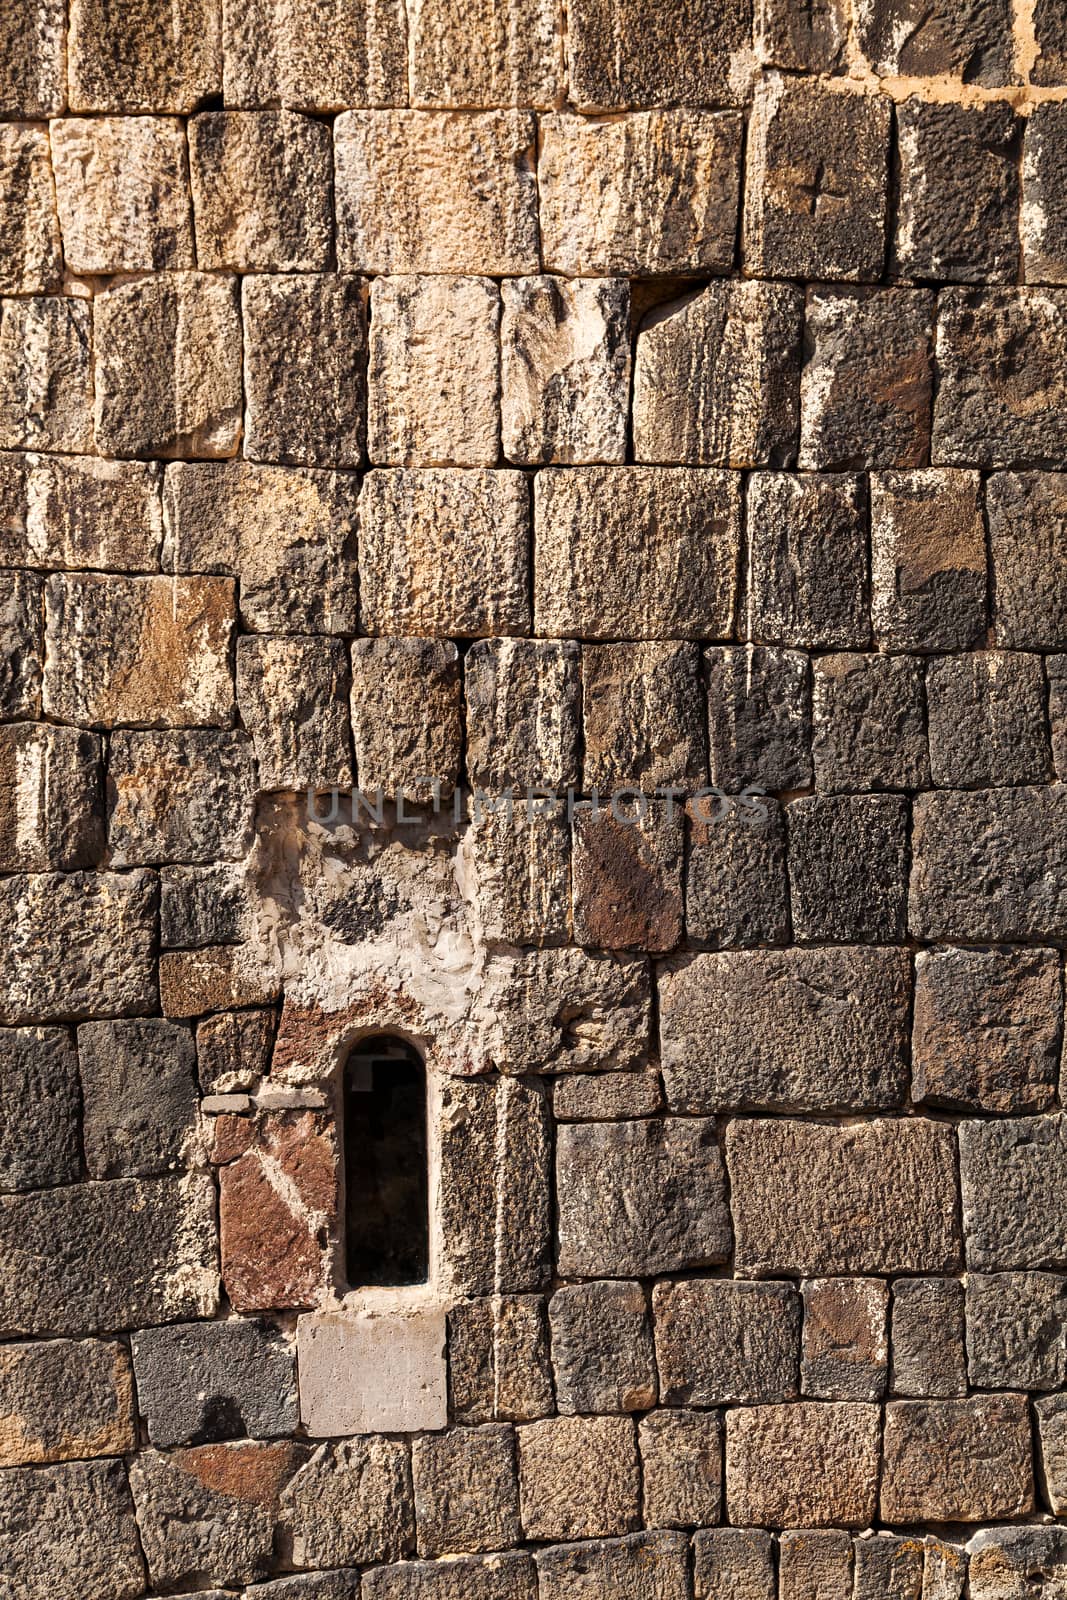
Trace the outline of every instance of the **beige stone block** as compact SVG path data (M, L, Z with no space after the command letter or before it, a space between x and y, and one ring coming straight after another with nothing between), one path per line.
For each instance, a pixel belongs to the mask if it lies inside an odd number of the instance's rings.
M3 645L0 655L0 712L5 718L32 719L39 714L43 657L43 578L36 573L15 571L4 573L0 589L0 635Z
M564 945L570 935L570 837L564 801L535 803L528 808L524 792L509 803L506 797L474 796L473 818L463 857L468 889L478 908L482 936L487 942L519 946Z
M119 578L97 574L51 576L46 587L46 659L44 677L44 710L57 720L103 727L128 724L152 727L226 726L232 718L233 693L230 657L234 618L233 584L221 578Z
M466 764L470 784L493 792L513 786L522 791L542 785L557 794L578 782L578 746L581 673L580 646L570 641L505 639L478 640L467 653L463 666L466 710Z
M529 633L531 619L527 576L530 535L529 489L523 473L507 471L444 469L380 469L367 475L361 493L360 604L362 626L369 634L484 636Z
M93 457L69 457L58 455L27 455L26 462L25 513L21 529L10 532L0 524L0 559L13 565L140 572L158 571L163 530L162 507L163 468L156 463L106 461Z
M744 1408L726 1413L726 1469L728 1520L734 1524L760 1526L866 1526L874 1519L878 1487L880 1427L880 1408L875 1404L804 1402Z
M113 731L109 742L107 795L109 863L116 867L181 863L206 865L219 860L241 861L251 844L256 781L250 741L242 730L184 729L179 730ZM106 1177L113 1173L93 1170L93 1176Z
M104 456L226 456L235 453L241 433L241 330L236 279L191 272L182 272L117 284L94 300L95 382L95 425L97 450Z
M735 602L740 532L740 485L736 475L713 469L638 467L584 467L542 471L535 480L535 549L534 598L537 634L592 639L723 638L731 632Z
M0 301L0 448L49 449L77 455L92 452L93 384L91 358L93 312L87 300L71 298L30 298Z
M370 796L380 787L386 796L424 804L451 793L459 779L461 743L461 689L458 651L453 643L436 639L356 639L352 646L352 723L358 779L362 791Z
M538 1541L584 1539L627 1533L638 1526L640 1485L635 1424L630 1417L557 1417L517 1428L521 1519L526 1538Z
M779 1546L780 1600L853 1600L853 1540L844 1530L805 1530L785 1531L781 1536Z
M51 145L65 262L71 272L88 274L187 269L195 266L184 127L178 119L157 117L106 117L89 119L71 118L56 120L51 129Z
M432 272L507 275L536 272L539 268L536 177L534 171L534 122L530 114L514 111L437 113L402 111L349 111L334 123L338 264L344 270L380 273Z
M66 102L66 7L63 0L12 0L0 12L0 116L16 118L42 118L56 115L64 109Z
M296 1327L301 1421L312 1437L331 1437L375 1433L407 1433L446 1428L448 1422L444 1308L436 1304L402 1309L365 1310L301 1316Z
M499 349L500 291L491 279L476 277L431 276L377 278L372 284L368 381L368 437L370 458L374 463L425 466L493 466L499 456Z
M563 33L560 0L535 0L520 8L503 0L424 0L410 12L411 103L421 107L517 107L548 109L560 99L563 82Z
M354 633L356 629L356 527L357 481L352 475L233 462L222 464L179 464L167 470L164 488L164 570L171 572L211 572L240 579L240 617L247 630L263 633Z
M83 730L30 722L0 724L0 870L7 872L37 872L91 867L99 861L104 845L102 765L101 739Z
M189 159L196 228L197 263L203 269L229 269L241 272L322 271L329 263L332 239L330 134L326 124L288 111L225 111L200 114L189 122Z
M70 105L73 112L158 112L187 113L221 90L221 0L176 0L164 7L155 0L130 0L118 7L109 0L71 0L67 55Z
M884 1459L880 1496L881 1517L888 1523L935 1522L976 1522L1026 1516L1034 1510L1031 1427L1026 1396L1019 1394L995 1394L962 1399L894 1401L886 1407Z
M223 0L223 92L226 105L261 106L276 104L304 111L336 111L357 106L385 106L405 103L407 96L406 32L405 10L401 0L357 0Z
M347 788L353 783L348 716L348 667L344 643L335 639L245 636L238 641L236 687L238 708L243 723L252 736L261 790Z
M504 281L502 285L503 315L501 330L502 429L504 454L517 464L625 462L630 363L630 288L625 279L585 280L538 276Z
M658 0L568 0L568 54L571 98L581 111L598 111L678 104L733 105L743 99L755 65L750 46L751 10L748 0L678 0L666 9Z
M280 996L280 984L244 945L223 945L190 950L164 951L159 958L159 997L164 1017L172 1019L194 1018L211 1013L273 1004Z
M0 294L42 294L59 287L62 277L62 256L49 153L49 138L45 129L12 124L0 125Z
M578 276L729 272L733 262L740 189L741 119L735 114L686 110L630 114L606 120L590 120L567 114L549 114L540 120L541 144L538 172L544 265L548 271Z

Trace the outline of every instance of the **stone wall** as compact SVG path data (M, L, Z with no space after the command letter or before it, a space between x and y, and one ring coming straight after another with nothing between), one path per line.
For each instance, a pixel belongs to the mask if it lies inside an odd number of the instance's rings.
M1059 1600L1067 1595L1067 1142L1061 1055L1067 907L1067 8L1044 0L761 0L528 0L6 0L0 24L0 1583L3 1600L120 1600L189 1593L318 1600ZM417 1045L430 1081L431 1273L425 1287L375 1289L345 1282L339 1077L354 1042L384 1032Z

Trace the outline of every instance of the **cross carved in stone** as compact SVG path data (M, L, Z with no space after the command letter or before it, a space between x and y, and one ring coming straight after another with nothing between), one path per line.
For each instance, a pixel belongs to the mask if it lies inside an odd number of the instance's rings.
M798 193L804 197L804 210L808 216L814 218L819 215L822 202L830 201L846 200L850 197L846 193L835 188L824 163L820 161L816 165L813 177L810 183L802 183L798 185Z

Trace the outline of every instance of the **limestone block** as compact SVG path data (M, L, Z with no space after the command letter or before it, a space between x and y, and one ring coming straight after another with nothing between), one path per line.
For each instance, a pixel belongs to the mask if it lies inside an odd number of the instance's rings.
M663 1531L655 1531L614 1539L565 1545L538 1551L536 1557L540 1600L561 1600L576 1593L587 1595L590 1600L684 1600L689 1593L687 1548L684 1536Z
M331 150L329 128L316 120L286 111L230 111L202 113L189 121L189 164L195 217L197 261L202 270L321 272L328 265L332 243L332 216L330 204Z
M892 1363L889 1388L896 1395L920 1397L949 1398L965 1395L967 1387L964 1298L963 1284L953 1278L902 1278L893 1283L891 1322Z
M156 463L106 461L90 457L51 455L27 455L24 524L5 545L6 529L0 529L0 549L9 550L12 564L72 569L87 568L133 573L158 571L163 528L161 503L162 467Z
M399 1565L377 1568L365 1574L362 1592L366 1600L535 1600L537 1593L536 1573L531 1556L521 1551L501 1555L461 1558L436 1562L407 1561Z
M1063 147L1065 114L1059 103L1052 101L1033 106L1026 123L1023 144L1023 206L1019 217L1025 280L1030 283L1063 284L1067 279L1067 194Z
M61 0L20 0L6 9L0 21L0 115L21 119L51 117L63 111L66 101L65 51L66 9Z
M324 1286L327 1271L326 1232L334 1223L337 1205L337 1164L333 1120L313 1111L267 1113L256 1122L243 1155L220 1171L219 1223L223 1280L233 1309L240 1312L307 1307L315 1303Z
M154 957L157 890L152 873L68 873L13 876L0 880L0 906L7 938L7 956L0 983L0 1024L78 1020L98 1015L141 1015L155 1010L156 984Z
M41 689L44 659L43 634L44 585L42 579L32 572L4 572L0 593L0 623L2 627L2 646L0 650L0 711L6 718L33 719L39 715L41 707Z
M683 880L684 826L677 807L672 816L665 801L614 797L608 809L576 809L573 823L572 893L575 942L590 947L666 952L676 947L684 931Z
M774 1542L769 1534L753 1529L702 1529L693 1536L694 1572L694 1592L697 1600L777 1600Z
M789 855L790 894L794 937L799 942L839 941L894 943L906 938L908 866L908 802L903 796L887 795L819 795L794 800L786 809Z
M160 732L114 732L110 742L108 777L108 837L111 865L123 867L174 862L208 862L219 859L241 860L250 843L256 782L250 741L243 732L204 730L168 730Z
M236 686L238 710L254 748L260 790L351 787L354 775L351 762L347 699L349 683L347 654L343 642L332 638L243 637L238 641Z
M539 271L536 179L534 171L534 121L530 113L504 110L479 112L396 111L348 111L334 123L338 266L343 270L377 273L483 273L496 276Z
M742 647L709 648L705 653L708 694L709 760L711 783L734 796L753 786L772 791L810 786L812 771L810 751L811 729L809 662L805 654L771 647L746 645Z
M185 1323L141 1331L132 1337L132 1351L139 1406L152 1444L158 1447L210 1443L245 1434L261 1439L293 1433L298 1421L295 1361L290 1343L267 1323L248 1319L233 1319L221 1322Z
M591 120L560 112L541 117L538 175L544 270L577 276L648 275L680 273L723 274L733 266L740 183L741 120L736 114L688 110L639 112L605 120Z
M727 1259L732 1234L725 1196L725 1174L713 1120L660 1118L643 1121L562 1125L557 1131L556 1174L558 1221L558 1270L564 1276L650 1276L712 1264Z
M1067 466L1067 413L1064 409L1064 364L1067 359L1067 292L1060 289L1013 288L945 289L939 297L936 352L939 382L933 422L932 459L937 465L986 467ZM1003 371L1003 352L1007 347L1013 352L1010 372Z
M956 1203L955 1142L951 1126L917 1118L906 1120L884 1119L838 1126L782 1120L732 1121L726 1134L738 1272L749 1277L787 1271L808 1276L952 1271L960 1264L960 1243L954 1210Z
M994 87L1014 82L1011 8L1002 0L967 0L967 4L940 4L929 8L917 0L859 0L856 16L858 42L864 56L876 73L882 76L923 77L949 77Z
M996 283L1015 283L1018 265L1019 201L1018 148L1021 126L1010 105L1001 101L974 107L955 104L930 104L913 97L900 106L897 113L900 197L893 267L904 278Z
M929 764L924 706L924 676L921 662L913 656L880 654L831 654L813 660L813 724L812 745L816 789L821 792L864 791L923 788L929 784Z
M100 337L99 319L87 300L68 297L0 299L0 448L56 451L84 455L93 450L93 377L91 368L92 326Z
M423 1557L461 1552L476 1553L506 1549L522 1541L518 1510L518 1488L513 1428L501 1423L484 1427L459 1429L436 1435L421 1435L412 1444L412 1469L419 1555Z
M580 646L570 641L503 639L480 639L469 648L464 660L464 692L466 712L466 769L471 785L492 792L514 786L522 792L542 785L557 794L578 783L578 747L581 683Z
M202 867L177 865L163 868L161 876L160 930L162 947L195 947L239 942L248 926L251 913L248 887L240 867L223 862Z
M3 1334L78 1336L190 1317L213 1317L218 1303L214 1185L205 1174L190 1174L181 1178L121 1179L108 1183L85 1183L0 1200L0 1271L4 1284Z
M803 470L837 471L867 468L912 468L924 466L929 457L932 389L930 354L934 308L932 293L914 289L842 291L813 289L809 294L805 337L812 350L801 377L801 436L799 464Z
M739 1283L715 1278L656 1283L652 1290L657 1360L664 1404L705 1407L724 1404L782 1401L796 1396L801 1320L800 1302L792 1285Z
M969 1556L969 1591L974 1600L1024 1600L1036 1590L1043 1600L1060 1600L1067 1591L1067 1537L1061 1527L1020 1526L1012 1528L982 1530L967 1545Z
M869 641L866 486L862 476L843 473L825 477L756 473L748 480L747 505L750 568L743 620L749 637L789 647L839 650L864 648Z
M259 633L354 633L357 625L356 578L357 479L347 474L253 465L235 461L224 465L182 464L168 469L164 489L164 569L169 572L215 572L240 579L240 618L246 629Z
M0 1570L17 1575L22 1600L82 1600L88 1584L91 1592L118 1600L132 1600L144 1592L145 1576L134 1510L122 1461L75 1462L42 1470L27 1467L3 1473L0 1479Z
M868 281L880 279L885 255L890 107L886 99L831 91L814 82L771 74L756 89L748 142L743 247L746 272L761 276Z
M786 864L786 838L780 805L775 799L753 801L754 809L737 804L726 810L724 800L705 797L692 800L687 807L689 823L685 870L685 907L688 942L717 948L785 943L789 922Z
M98 1179L131 1176L149 1176L189 1165L195 1150L199 1104L196 1084L195 1051L190 1030L157 1018L82 1024L77 1033L83 1108L84 1145L89 1176Z
M886 1322L889 1296L887 1285L877 1278L835 1278L809 1280L803 1285L804 1317L801 1356L801 1390L804 1395L832 1401L870 1401L882 1399L885 1388L889 1350Z
M1067 1119L1061 1114L999 1122L963 1122L959 1129L963 1221L968 1266L971 1270L992 1271L1014 1268L1063 1268L1067 1263L1067 1159Z
M650 0L631 0L623 7L611 6L603 0L581 0L568 15L568 57L571 95L580 111L597 111L668 104L735 104L742 98L751 66L749 43L751 10L745 0L731 0L726 4L709 4L707 0L687 0L668 18Z
M184 127L178 119L157 117L61 118L52 131L51 146L64 256L69 271L86 274L189 269L195 267Z
M649 1049L650 1011L650 983L647 963L637 958L566 948L558 950L527 951L502 961L489 975L486 996L492 1020L487 1039L487 1056L499 1070L508 1074L567 1073L630 1069L639 1065Z
M1039 1483L1047 1506L1054 1515L1062 1517L1067 1506L1067 1401L1062 1394L1035 1400L1035 1407L1039 1445Z
M504 796L498 803L475 796L473 821L460 853L468 891L477 906L483 940L513 946L566 944L571 930L571 842L565 802L536 802L530 809L522 796L511 802Z
M270 0L251 6L223 1L223 92L226 105L264 106L272 104L303 111L338 111L348 107L399 104L407 99L406 28L403 7L395 0L383 5L351 4L349 0Z
M833 0L824 7L807 8L802 0L767 0L756 11L756 49L761 62L791 71L834 73L841 67L849 26L849 16L842 0Z
M30 1027L0 1030L0 1083L5 1111L0 1131L0 1187L4 1192L37 1189L76 1181L80 1172L78 1123L79 1099L77 1060L72 1039L67 1029Z
M1067 868L1067 792L1057 786L977 791L939 791L917 797L913 809L912 873L909 894L909 922L912 934L923 939L946 937L968 941L1058 939L1067 925L1067 892L1062 875Z
M0 1462L4 1467L55 1462L71 1458L123 1454L136 1449L131 1369L127 1350L118 1342L53 1340L45 1342L7 1343L0 1352Z
M634 373L633 417L634 457L636 461L741 467L786 466L795 458L799 423L800 334L803 316L802 292L791 285L736 280L712 284L700 293L650 311L638 332Z
M1030 1426L1025 1396L1012 1393L951 1400L904 1400L890 1402L886 1408L883 1469L879 1505L883 1520L892 1523L943 1521L975 1522L1029 1514L1034 1505Z
M453 1306L448 1315L449 1393L451 1413L456 1423L475 1424L499 1419L515 1421L535 1421L555 1410L544 1299L534 1295L506 1295L462 1301Z
M872 618L877 642L892 649L966 649L984 629L986 618L986 556L978 472L933 469L910 472L875 473L871 478Z
M100 860L104 845L101 741L95 736L77 729L26 722L0 725L0 866L5 871L37 872L91 867Z
M585 793L596 788L606 801L613 791L632 785L649 795L668 784L686 790L700 786L707 779L699 653L695 643L644 643L589 646L582 651L584 760L583 771Z
M1053 1273L1021 1272L991 1274L969 1273L966 1286L968 1369L971 1385L985 1389L1025 1388L1032 1391L1062 1389L1067 1381L1067 1278Z
M740 493L737 475L714 469L638 467L580 467L542 470L535 479L534 602L537 634L609 640L726 637L731 629L736 591L740 533Z
M357 276L330 273L287 276L270 273L242 279L246 405L244 452L247 459L313 467L354 467L364 462L365 438L367 325L365 281Z
M429 0L410 15L408 48L411 65L411 96L413 105L431 107L513 106L549 109L560 100L563 90L563 45L562 18L555 0L542 0L518 9L496 0Z
M517 1428L521 1520L526 1539L544 1541L597 1538L631 1532L639 1523L639 1470L635 1422L629 1417L574 1417L555 1417Z
M853 1600L853 1541L846 1532L830 1530L818 1531L800 1530L781 1533L779 1547L780 1600Z
M8 123L0 128L0 294L44 294L58 288L62 279L62 253L53 186L48 135L39 129ZM69 125L59 121L56 128Z
M728 1514L731 1522L759 1526L797 1525L861 1527L874 1519L878 1487L880 1411L876 1404L806 1402L729 1410L726 1419L726 1473Z
M659 992L663 1074L670 1109L701 1114L758 1107L773 1111L850 1111L887 1109L901 1104L907 1088L910 964L901 951L846 949L722 952L681 958L660 972Z
M656 1403L657 1387L651 1324L644 1289L637 1282L604 1282L563 1286L548 1302L557 1405L560 1414L646 1411Z
M275 1029L274 1012L263 1010L247 1010L206 1017L197 1025L196 1036L198 1075L204 1094L237 1092L254 1087L258 1080L268 1074ZM165 904L167 890L164 881L163 898Z
M117 578L98 574L52 575L46 589L46 658L44 678L44 709L50 717L105 727L128 723L160 727L228 724L232 715L233 694L229 658L233 628L233 584L221 578Z
M502 438L505 457L516 465L622 463L626 458L630 365L630 284L624 279L567 279L545 275L502 282L501 363Z
M178 272L117 284L96 297L94 304L96 448L104 456L225 457L235 453L241 435L241 330L236 279L202 273Z
M917 955L913 1047L913 1097L917 1101L996 1113L1038 1112L1047 1109L1055 1097L1061 1041L1062 984L1058 954L1050 950L952 950L922 951Z
M1063 649L1067 644L1067 595L1059 578L1067 561L1067 475L1036 473L996 473L985 482L993 585L993 618L997 645L1008 648Z
M320 1446L287 1486L282 1499L283 1513L293 1533L293 1559L303 1567L398 1560L414 1548L415 1524L407 1443L373 1435Z
M221 92L221 0L182 0L164 13L152 0L140 0L117 11L105 0L71 0L67 58L71 110L78 112L161 112L192 113L201 101Z
M448 1421L445 1356L445 1313L436 1305L406 1307L402 1310L301 1316L297 1325L301 1423L315 1437L381 1432L406 1433L446 1427Z
M370 634L481 636L530 632L530 607L527 576L530 536L529 488L521 472L447 469L380 469L367 475L361 492L360 603L362 627Z

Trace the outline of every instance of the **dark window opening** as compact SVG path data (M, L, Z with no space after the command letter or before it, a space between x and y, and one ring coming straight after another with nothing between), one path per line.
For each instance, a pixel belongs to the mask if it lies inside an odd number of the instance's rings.
M382 1035L362 1041L352 1052L344 1072L343 1097L346 1198L346 1269L349 1286L399 1286L427 1281L429 1270L429 1222L427 1144L427 1088L424 1064L416 1051L399 1040Z

